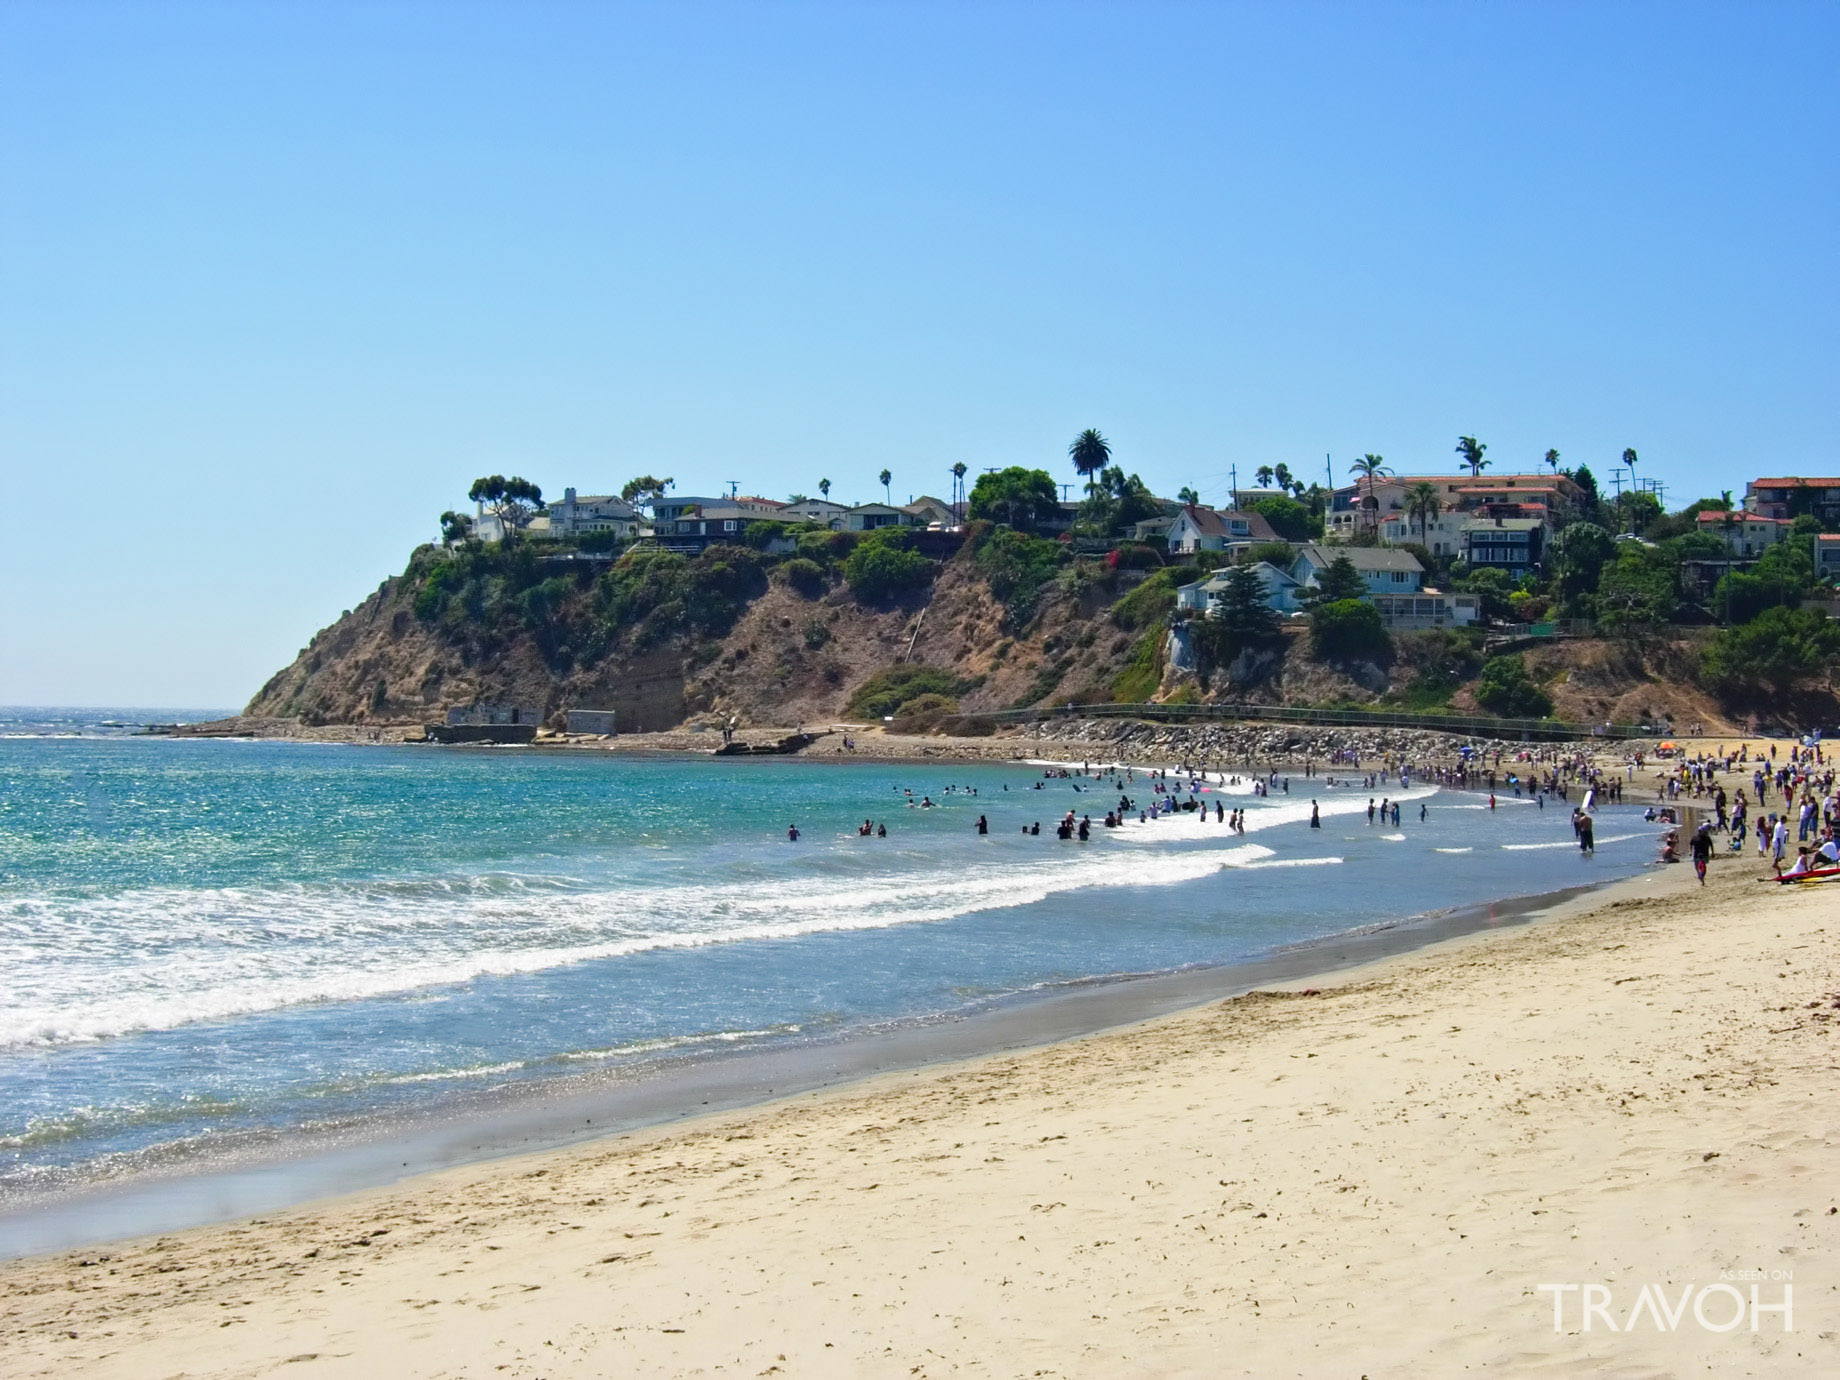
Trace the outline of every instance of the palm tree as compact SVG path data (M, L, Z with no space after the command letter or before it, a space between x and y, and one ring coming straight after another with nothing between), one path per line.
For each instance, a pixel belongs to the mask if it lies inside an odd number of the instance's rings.
M818 484L819 489L822 497L827 501L831 486L831 481L827 478L821 478Z
M1419 481L1406 493L1406 511L1409 518L1418 520L1421 536L1421 545L1426 544L1428 522L1437 518L1441 511L1441 503L1436 486L1428 481Z
M956 463L951 467L954 483L954 509L958 517L962 520L964 505L964 478L967 472L967 465L961 461Z
M1196 490L1189 486L1184 486L1178 490L1178 501L1186 505L1195 505L1199 503L1199 496Z
M1638 457L1636 450L1632 448L1626 448L1622 453L1622 463L1630 471L1631 491L1636 490L1636 469Z
M892 506L890 486L891 478L891 471L885 468L880 471L877 481L883 484L885 491L885 499L890 507Z
M1363 477L1367 485L1367 506L1372 509L1374 526L1378 525L1378 503L1376 487L1377 479L1392 474L1391 468L1385 465L1382 457L1368 452L1351 465L1351 472L1357 476L1357 486Z
M1107 465L1111 457L1111 446L1097 429L1088 428L1079 433L1071 444L1068 452L1076 469L1087 481L1087 490L1090 495L1094 488L1092 476Z
M1260 488L1270 488L1274 478L1273 468L1269 465L1262 465L1255 473L1255 478Z
M1460 436L1455 449L1463 458L1463 463L1470 467L1473 478L1479 477L1480 470L1489 463L1482 457L1487 448L1485 444L1478 441L1474 436Z
M1545 454L1544 459L1554 475L1558 474L1560 453L1557 449L1549 448Z
M1288 492L1292 485L1292 477L1287 465L1280 462L1272 473L1279 488Z

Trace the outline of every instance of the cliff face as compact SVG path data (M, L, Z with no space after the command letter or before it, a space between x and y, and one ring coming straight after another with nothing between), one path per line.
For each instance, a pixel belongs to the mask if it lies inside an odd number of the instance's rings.
M479 704L616 710L623 731L661 730L695 719L738 715L744 724L822 723L850 717L850 699L872 676L909 661L945 673L962 709L983 710L1033 704L1150 699L1178 690L1186 697L1277 704L1361 704L1410 687L1420 649L1405 639L1391 668L1355 667L1352 675L1310 659L1299 627L1252 685L1215 677L1207 692L1164 666L1162 623L1176 581L1194 572L1112 570L1097 562L1062 562L1031 599L969 546L938 566L932 582L901 598L863 601L846 586L839 561L789 581L790 566L744 553L711 553L702 564L628 562L612 574L584 563L555 576L543 562L507 574L501 556L489 576L453 574L454 554L423 547L405 570L321 633L253 698L245 713L317 726L438 722L450 708ZM1579 642L1544 646L1527 654L1528 671L1551 692L1558 716L1579 721L1659 721L1723 731L1732 721L1692 679L1697 652L1688 638L1643 643ZM1828 692L1806 714L1801 722L1828 722L1840 708ZM1451 711L1478 713L1468 685L1450 697ZM727 590L727 598L708 605L709 588Z
M906 659L949 671L963 687L957 697L965 709L1004 707L1047 697L1107 698L1143 634L1114 625L1105 615L1118 595L1142 579L1130 573L1108 588L1075 591L1051 586L1025 629L1006 631L1006 611L973 561L961 557L944 562L929 590L894 601L862 602L834 575L809 596L777 578L765 580L725 632L647 640L636 627L620 628L600 654L559 655L547 630L513 618L431 619L419 605L432 555L425 551L349 613L321 632L249 702L247 715L297 718L308 724L377 724L436 721L450 708L480 703L536 706L551 714L569 708L614 709L623 729L663 729L695 716L739 714L744 722L786 724L842 718L851 695L870 677ZM569 599L586 608L596 593L585 583Z

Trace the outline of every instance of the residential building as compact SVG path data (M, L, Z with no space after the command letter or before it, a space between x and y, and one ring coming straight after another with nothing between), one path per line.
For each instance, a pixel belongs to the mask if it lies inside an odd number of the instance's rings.
M655 520L654 529L658 543L665 547L700 548L712 542L740 542L750 522L775 520L778 513L766 513L750 508L739 507L725 500L703 500L668 520Z
M1422 521L1403 512L1389 512L1383 516L1379 526L1379 540L1385 545L1421 544L1435 556L1461 556L1463 549L1463 527L1474 519L1472 514L1452 508Z
M1448 593L1430 589L1424 589L1412 594L1378 594L1371 599L1388 631L1421 631L1439 628L1471 626L1480 621L1480 597L1472 594Z
M1290 572L1266 561L1259 561L1246 568L1260 578L1265 587L1267 606L1282 614L1295 613L1302 608L1302 585ZM1226 572L1218 571L1203 579L1181 586L1176 590L1178 607L1212 615L1227 584Z
M754 519L778 519L788 505L773 500L751 496L741 497L711 497L675 495L660 498L651 505L654 521L662 533L668 525L683 517L693 509L725 508L747 513Z
M914 526L912 516L902 508L882 503L869 503L850 507L845 515L846 531L869 531L892 526Z
M909 515L912 525L924 528L935 526L948 529L958 526L959 518L951 505L930 495L922 495L901 507Z
M568 487L560 501L550 504L546 513L548 534L553 538L569 538L591 533L611 532L623 539L630 539L638 534L642 517L633 505L616 495L578 496L575 488Z
M1539 568L1543 560L1547 524L1543 518L1496 517L1468 521L1463 525L1461 553L1466 564L1472 569L1486 568L1499 569L1516 578Z
M787 504L777 516L788 521L813 522L842 531L849 506L824 499L805 499L795 503Z
M1361 577L1370 595L1416 593L1422 586L1423 567L1413 555L1403 550L1381 547L1329 547L1310 543L1300 549L1290 571L1294 579L1307 586L1318 582L1318 577L1337 559L1346 558Z
M1766 550L1791 534L1793 520L1785 517L1766 516L1741 509L1730 513L1714 510L1702 510L1696 517L1697 530L1722 538L1734 557L1741 559L1756 559Z
M1583 491L1565 474L1530 473L1488 476L1454 475L1391 475L1375 481L1371 488L1374 506L1366 507L1371 489L1365 481L1334 489L1325 516L1325 535L1345 540L1365 525L1384 525L1391 516L1405 516L1410 492L1421 482L1433 486L1443 510L1461 512L1469 516L1544 517L1554 521L1573 514L1583 500Z
M1840 579L1840 534L1820 533L1815 536L1814 564L1817 578L1831 581Z
M1840 522L1840 478L1812 478L1782 477L1756 479L1747 483L1744 504L1745 511L1764 517L1788 519L1807 513L1826 523Z
M1247 547L1260 542L1275 542L1280 540L1264 516L1255 512L1222 511L1190 503L1182 507L1169 526L1167 536L1169 549L1174 552L1190 553L1201 550L1228 551Z

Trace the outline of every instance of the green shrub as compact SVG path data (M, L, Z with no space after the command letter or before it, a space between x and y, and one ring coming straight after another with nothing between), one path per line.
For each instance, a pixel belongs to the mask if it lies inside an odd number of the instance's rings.
M1381 665L1391 664L1392 645L1378 610L1371 604L1358 599L1342 599L1319 604L1310 614L1313 654L1320 660L1343 662L1356 661L1371 661Z
M1509 718L1543 718L1551 715L1553 707L1550 697L1528 678L1522 657L1517 654L1493 657L1484 664L1474 693L1478 704L1490 713Z
M905 701L892 713L895 729L906 732L923 731L937 725L941 719L958 713L958 701L951 696L934 692L929 692Z
M973 558L995 598L1004 605L1011 627L1023 627L1034 614L1043 588L1054 578L1067 556L1063 544L1006 528L997 528L978 533Z
M596 585L595 604L610 636L632 627L637 645L648 645L687 630L717 635L725 633L753 597L765 588L765 574L759 555L744 547L715 543L690 560L676 553L652 549L632 551L615 563Z
M943 669L910 662L898 664L875 674L856 689L848 703L846 712L859 717L880 718L894 714L898 708L910 701L929 694L951 697L963 692L966 685L951 673Z
M1127 667L1113 680L1111 687L1113 701L1119 703L1140 703L1146 701L1155 693L1161 682L1167 637L1167 631L1158 625L1138 639Z
M1323 529L1322 517L1314 514L1305 505L1287 497L1274 495L1257 501L1253 506L1253 510L1264 516L1276 534L1288 542L1305 542L1320 537Z
M1473 637L1447 629L1400 634L1395 640L1396 652L1402 663L1418 668L1405 690L1397 699L1407 708L1425 710L1445 706L1460 685L1476 677L1482 667L1483 659Z
M1700 661L1703 682L1727 695L1753 686L1766 686L1779 692L1789 689L1796 681L1831 665L1840 649L1840 626L1816 610L1778 606L1765 609L1750 624L1721 631L1705 647Z
M780 571L787 585L807 598L815 598L823 594L828 584L824 569L818 562L802 556L793 558L781 564Z
M769 520L756 520L748 523L743 533L743 542L753 550L763 551L775 540L786 535L788 531L788 525L784 522Z
M910 539L904 529L882 529L859 543L844 562L844 576L852 592L860 600L871 602L898 599L925 589L931 582L937 570L937 564L906 547Z
M1144 581L1117 601L1110 612L1111 619L1118 627L1128 630L1140 630L1162 622L1176 606L1177 596L1173 570L1163 569Z

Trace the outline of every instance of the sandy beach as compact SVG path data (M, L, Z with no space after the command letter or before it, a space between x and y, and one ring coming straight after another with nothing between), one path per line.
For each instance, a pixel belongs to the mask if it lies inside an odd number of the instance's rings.
M1094 1375L1814 1375L1840 1372L1840 1081L1833 1030L1840 1023L1839 892L1759 886L1749 863L1721 862L1702 891L1685 865L1654 871L1576 901L1543 920L1069 1043L907 1074L563 1151L470 1167L249 1222L18 1262L0 1269L0 1357L11 1376ZM1745 1300L1757 1280L1766 1305L1792 1283L1792 1332L1775 1312L1719 1333L1686 1312L1676 1327L1625 1326L1645 1285L1666 1285L1666 1303L1725 1281ZM1579 1291L1541 1291L1541 1284L1602 1286L1609 1303L1585 1332ZM1734 1295L1706 1296L1707 1322L1723 1325Z

